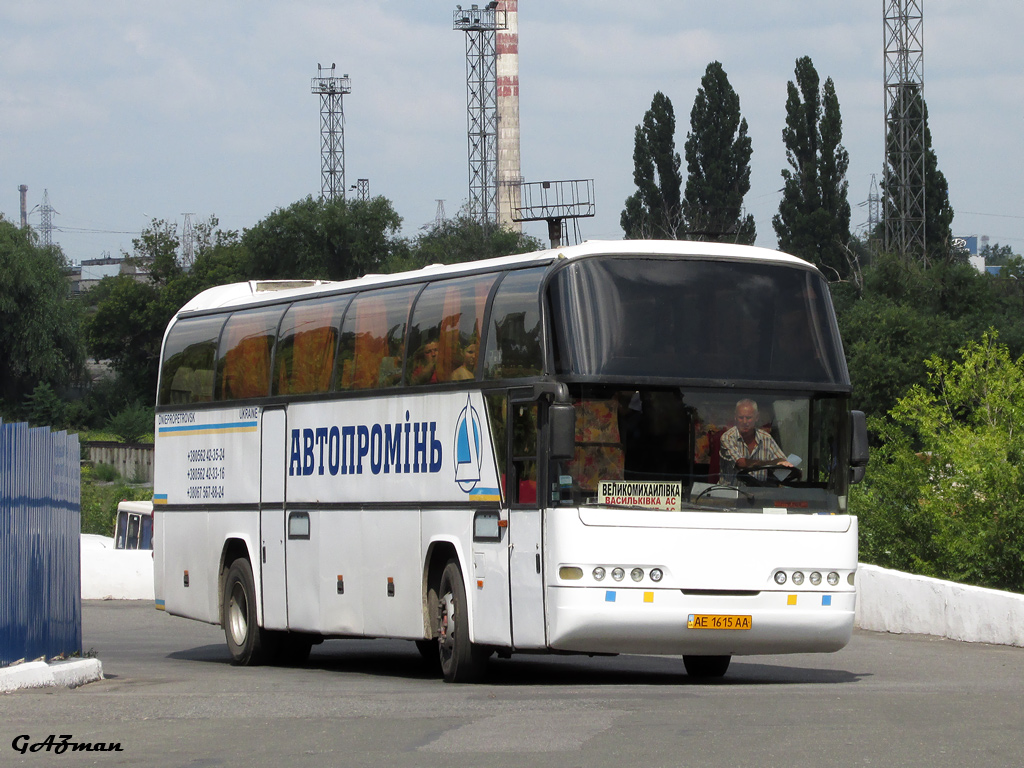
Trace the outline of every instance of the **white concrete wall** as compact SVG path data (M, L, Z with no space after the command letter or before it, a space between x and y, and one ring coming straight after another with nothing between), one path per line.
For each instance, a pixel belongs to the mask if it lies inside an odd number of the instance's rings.
M932 578L908 574L861 563L856 578L858 598L856 625L863 629L896 633L929 634L962 641L1024 646L1024 595L964 585Z
M118 550L114 548L114 541L111 537L83 534L81 538L81 599L154 600L153 552L149 550Z

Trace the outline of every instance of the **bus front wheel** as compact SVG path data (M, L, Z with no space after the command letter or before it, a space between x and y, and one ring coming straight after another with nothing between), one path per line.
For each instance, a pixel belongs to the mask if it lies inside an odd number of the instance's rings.
M488 650L469 641L469 620L466 595L462 574L457 561L451 560L446 565L440 578L438 590L437 625L438 645L441 668L445 681L451 683L473 682L479 679L483 673L489 654Z
M275 636L258 626L254 580L250 562L243 557L233 561L227 572L224 584L222 623L233 664L243 666L261 665L271 659L275 650Z
M730 664L731 655L713 656L683 655L683 662L688 675L695 678L718 678L724 676Z

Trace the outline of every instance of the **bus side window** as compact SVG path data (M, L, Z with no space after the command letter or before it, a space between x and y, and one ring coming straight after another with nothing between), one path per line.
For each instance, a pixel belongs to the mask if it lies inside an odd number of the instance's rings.
M416 302L409 333L410 362L406 374L407 382L412 385L475 379L483 317L487 297L497 275L491 274L434 283L427 287Z
M350 299L348 295L318 301L298 302L290 307L283 319L275 353L273 384L273 394L303 394L325 392L329 390L331 377L333 372L341 318Z
M162 405L189 404L213 400L217 344L225 321L224 316L212 316L178 321L170 330L165 344L158 388L158 403Z
M396 386L401 382L405 334L410 306L418 287L414 285L385 290L363 292L357 296L345 317L338 360L337 389L368 389Z
M541 374L543 369L543 347L541 329L540 296L540 283L547 271L545 267L512 272L506 275L498 287L492 306L485 345L484 362L484 377L488 379L498 379L533 376Z
M222 339L220 356L218 362L218 378L217 399L224 400L264 397L269 394L271 353L275 343L279 322L283 313L282 306L235 313L228 319Z

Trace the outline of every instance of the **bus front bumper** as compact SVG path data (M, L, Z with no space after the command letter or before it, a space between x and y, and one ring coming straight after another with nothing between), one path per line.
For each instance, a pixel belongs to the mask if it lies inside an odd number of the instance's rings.
M743 655L839 651L850 641L854 622L856 591L763 591L753 595L685 594L679 589L648 589L611 586L605 588L552 586L547 588L548 644L552 649L578 652L707 655ZM720 629L712 627L728 625L750 628Z

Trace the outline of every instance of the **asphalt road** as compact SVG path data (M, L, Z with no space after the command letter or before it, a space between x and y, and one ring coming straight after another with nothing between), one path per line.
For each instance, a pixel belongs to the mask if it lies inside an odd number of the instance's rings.
M220 628L158 613L149 604L95 601L84 604L84 645L102 660L107 679L75 689L40 689L0 695L0 766L108 765L289 767L294 766L557 766L575 767L746 766L953 766L1024 766L1024 649L961 643L925 637L857 632L848 648L836 654L737 658L723 681L696 683L687 677L678 658L521 656L493 661L488 682L473 686L448 685L433 677L411 643L398 641L330 641L315 648L308 664L300 668L237 668L230 665ZM67 733L75 743L120 743L122 752L17 752L11 742L23 734L36 743Z

